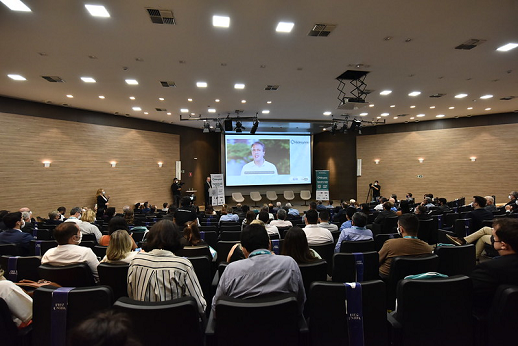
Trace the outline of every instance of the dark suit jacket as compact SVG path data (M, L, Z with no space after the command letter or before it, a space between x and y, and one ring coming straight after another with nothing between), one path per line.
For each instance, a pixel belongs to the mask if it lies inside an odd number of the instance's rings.
M471 231L473 232L478 231L481 227L482 229L482 221L485 220L492 220L493 218L493 214L485 209L483 208L479 208L469 212L465 217L471 219Z
M0 233L0 244L4 244L13 243L18 245L20 250L20 255L29 255L30 249L30 241L34 239L32 235L28 233L23 232L14 229L10 229Z
M491 306L494 295L499 285L504 284L509 284L518 285L518 254L502 256L480 263L470 275L473 282L473 298L475 311L479 313L486 314Z

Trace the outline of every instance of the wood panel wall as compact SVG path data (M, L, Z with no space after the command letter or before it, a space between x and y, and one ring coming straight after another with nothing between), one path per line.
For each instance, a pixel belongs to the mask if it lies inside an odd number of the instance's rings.
M464 197L470 202L473 195L496 195L496 204L508 202L508 192L518 189L518 182L515 171L515 161L518 156L518 147L512 142L518 130L518 124L508 124L504 125L480 126L461 128L449 128L437 130L404 132L361 136L357 137L357 158L362 158L362 176L357 178L358 200L364 202L368 191L368 183L379 179L383 197L395 193L399 198L403 198L407 192L412 192L417 201L422 199L424 193L432 193L436 196L449 200ZM476 161L472 162L469 157L476 157ZM419 163L418 158L424 158L423 163ZM379 164L375 164L374 159L380 159Z
M68 211L75 206L94 207L96 190L103 187L111 197L110 204L121 211L123 206L146 201L155 204L171 201L170 185L175 173L175 161L180 160L180 136L174 134L154 132L125 128L4 113L0 113L0 146L2 154L2 167L0 171L0 208L14 211L26 205L31 208L35 216L46 216L49 211L54 210L59 206L66 206ZM51 160L51 167L44 169L43 160ZM117 161L117 166L112 168L109 161ZM158 167L158 161L163 162L163 168Z

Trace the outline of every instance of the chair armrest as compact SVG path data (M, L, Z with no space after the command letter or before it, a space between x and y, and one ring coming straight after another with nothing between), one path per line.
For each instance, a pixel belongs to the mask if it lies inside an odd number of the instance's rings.
M391 342L392 346L402 345L402 331L403 327L399 321L394 317L395 313L396 312L391 312L393 313L387 313L387 321L389 325L389 335Z
M205 331L206 342L206 346L211 346L216 345L217 342L215 336L215 324L216 322L214 316L214 311L211 310L206 326Z

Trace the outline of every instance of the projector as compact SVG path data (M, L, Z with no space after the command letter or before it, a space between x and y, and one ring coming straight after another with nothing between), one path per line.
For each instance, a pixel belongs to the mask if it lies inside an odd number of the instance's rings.
M338 109L342 109L349 110L358 109L367 106L369 103L364 100L365 99L349 97L345 97L337 108Z

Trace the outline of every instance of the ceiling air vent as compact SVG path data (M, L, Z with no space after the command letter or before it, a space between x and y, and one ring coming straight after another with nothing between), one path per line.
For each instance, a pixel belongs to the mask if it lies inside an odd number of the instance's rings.
M308 36L317 36L326 37L338 26L335 24L315 24L308 34Z
M431 98L439 98L446 95L447 94L441 93L436 93L429 96Z
M274 91L278 90L279 86L280 85L267 85L265 88L265 90L270 91Z
M160 81L161 85L164 87L176 87L176 86L175 82L171 81Z
M156 108L155 107L156 111L161 111L165 112L168 110L164 108Z
M455 49L464 50L470 50L474 48L487 41L488 40L480 39L471 39L455 47Z
M499 99L501 100L511 100L517 97L515 96L506 96L508 97L503 97Z
M162 10L156 9L148 8L146 9L150 17L151 21L155 24L167 24L174 25L176 24L175 19L171 10Z
M41 76L41 77L49 82L64 83L65 81L61 78L58 76Z

